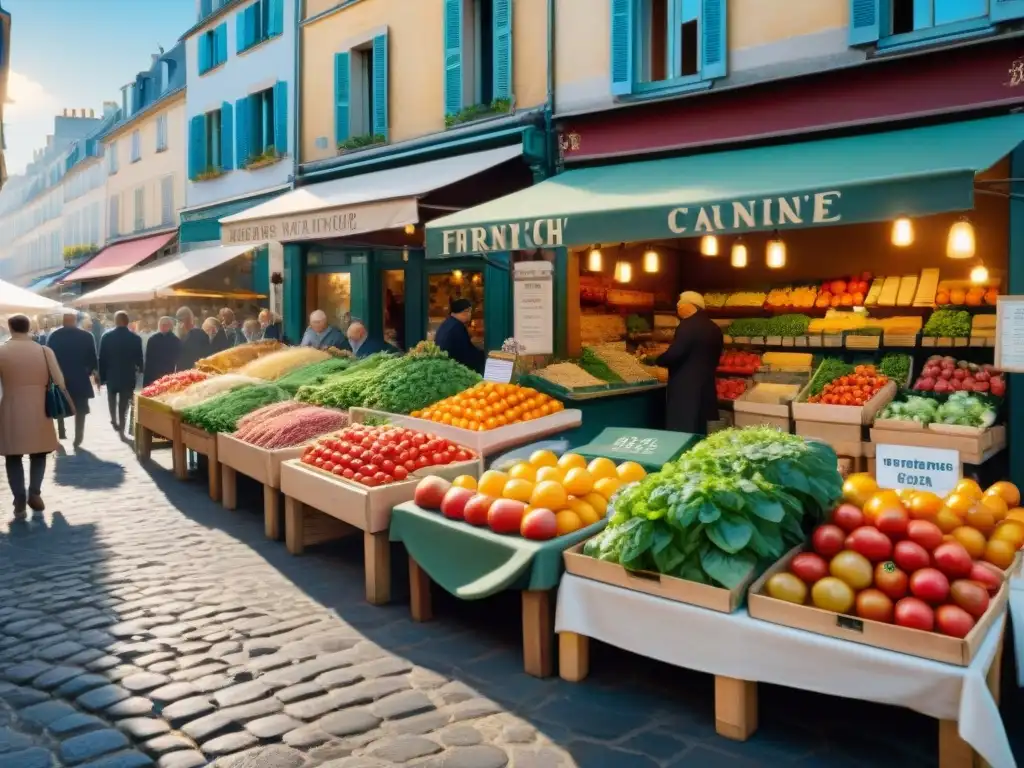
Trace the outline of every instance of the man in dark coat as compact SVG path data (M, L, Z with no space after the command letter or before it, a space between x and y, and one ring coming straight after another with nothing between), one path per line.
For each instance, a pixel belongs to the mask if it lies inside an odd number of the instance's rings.
M347 331L347 339L354 355L358 360L379 352L386 352L398 355L398 350L383 340L369 335L368 331L361 320L352 320Z
M461 298L451 302L450 314L436 331L435 344L448 354L450 358L478 373L483 374L487 354L474 345L467 327L472 317L472 306L469 300Z
M220 310L218 314L218 318L229 347L238 345L246 341L243 336L241 327L237 321L234 313L232 309L225 307Z
M715 373L723 346L723 333L705 312L703 297L699 293L688 291L680 295L677 307L680 322L671 345L657 360L657 365L668 369L666 429L685 433L707 434L707 422L717 420L718 414Z
M281 340L283 335L280 322L274 320L273 313L269 310L265 309L260 311L258 318L261 331L260 340Z
M92 334L77 327L77 313L70 311L63 315L62 326L49 334L47 345L52 349L64 376L67 391L75 407L73 447L79 447L84 437L85 418L89 411L89 401L94 395L93 385L90 379L96 373L98 366L95 343ZM58 435L61 440L67 437L64 419L58 419Z
M179 325L179 337L182 341L176 370L182 371L194 368L196 362L210 354L210 340L206 333L195 326L195 316L188 307L182 307L176 313L176 318Z
M129 329L129 315L123 311L118 311L115 315L115 327L103 335L100 345L99 364L99 377L101 386L106 386L108 403L112 426L118 433L123 433L126 422L126 415L136 386L137 374L143 370L144 364L141 338Z
M181 340L173 333L174 319L170 317L163 317L159 319L158 332L150 337L145 347L144 364L143 386L147 386L163 376L174 372L180 356Z

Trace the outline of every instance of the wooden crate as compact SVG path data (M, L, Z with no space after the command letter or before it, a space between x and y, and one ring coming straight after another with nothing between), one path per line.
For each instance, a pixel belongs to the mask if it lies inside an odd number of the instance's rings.
M208 466L208 486L210 498L215 501L221 501L221 473L218 455L217 435L187 424L181 424L181 438L184 448L206 457Z
M167 439L172 443L172 463L175 476L180 479L184 479L186 475L185 448L181 439L181 420L166 404L137 394L135 405L137 432L137 452L140 459L146 461L151 457L152 445L154 435Z

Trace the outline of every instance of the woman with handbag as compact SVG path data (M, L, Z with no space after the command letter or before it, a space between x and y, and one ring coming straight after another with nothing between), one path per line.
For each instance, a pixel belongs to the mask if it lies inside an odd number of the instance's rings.
M7 320L11 338L0 347L0 384L3 394L0 404L0 455L4 455L8 482L14 496L15 518L24 518L27 506L38 512L45 508L41 495L41 488L46 466L46 455L57 450L59 444L52 419L72 415L74 408L65 388L63 375L52 350L35 342L30 335L30 319L23 315L14 315ZM26 490L23 456L29 454L29 482Z

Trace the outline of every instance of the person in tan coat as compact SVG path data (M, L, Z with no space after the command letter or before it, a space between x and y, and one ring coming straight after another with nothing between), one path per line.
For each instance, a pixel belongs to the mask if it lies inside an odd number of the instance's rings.
M46 455L57 450L58 443L53 420L47 417L45 406L47 389L51 378L63 390L64 378L53 351L37 343L30 335L30 319L23 315L14 315L7 320L11 338L0 347L0 385L2 392L0 403L0 455L4 455L8 482L14 496L14 510L16 519L25 517L26 505L36 512L45 508L41 495L41 488L46 466ZM26 454L30 457L29 482L26 490L23 461Z

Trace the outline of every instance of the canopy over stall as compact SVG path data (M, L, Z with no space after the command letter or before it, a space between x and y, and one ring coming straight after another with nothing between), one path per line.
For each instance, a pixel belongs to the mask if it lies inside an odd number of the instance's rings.
M104 249L89 261L63 277L60 281L65 283L112 277L121 275L162 249L178 234L173 232L115 244Z
M454 256L495 251L622 242L868 222L972 209L976 173L990 168L1024 139L1024 113L964 122L798 143L573 170L523 190L427 223L427 256Z
M426 194L461 181L521 155L523 146L515 145L371 173L302 187L244 211L221 219L222 242L227 245L240 243L273 241L286 242L344 237L400 227L419 222L418 199Z
M63 310L63 306L58 302L46 298L24 288L19 287L0 279L0 314L29 313L56 313Z
M158 298L176 295L175 287L190 279L224 264L231 260L252 250L254 245L205 248L182 253L169 257L143 269L131 272L98 289L73 300L73 306L81 306L151 301Z

